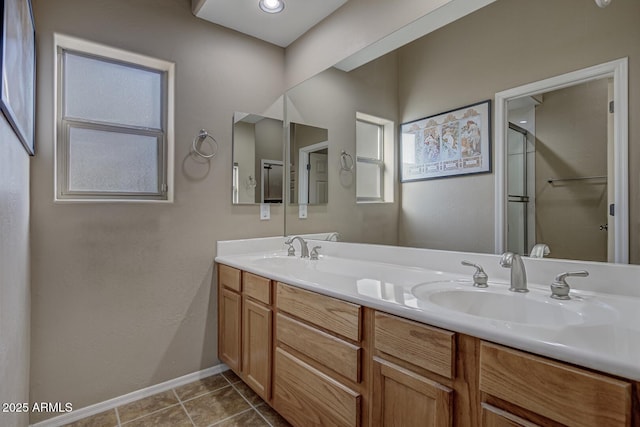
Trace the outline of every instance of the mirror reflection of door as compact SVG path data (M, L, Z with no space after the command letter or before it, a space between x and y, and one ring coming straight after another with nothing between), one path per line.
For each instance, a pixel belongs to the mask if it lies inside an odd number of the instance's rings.
M508 190L507 214L508 230L507 238L508 250L527 255L535 243L545 243L551 248L551 257L607 262L613 254L608 248L610 238L609 223L610 188L612 183L608 176L612 167L609 162L612 139L609 129L610 114L609 109L609 78L591 81L531 97L520 98L509 102L509 119L507 164Z

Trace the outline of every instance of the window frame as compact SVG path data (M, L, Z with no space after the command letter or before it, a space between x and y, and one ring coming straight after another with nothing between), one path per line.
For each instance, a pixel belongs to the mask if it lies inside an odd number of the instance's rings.
M378 166L379 197L369 197L359 196L356 188L356 198L357 202L384 202L385 198L384 190L385 190L384 180L385 166L385 158L384 154L385 144L385 132L384 124L378 123L374 121L367 120L361 117L356 117L356 124L359 122L371 125L376 126L378 130L378 145L377 149L378 153L378 158L359 156L356 148L356 174L359 163L369 164Z
M170 62L60 34L54 34L55 70L54 76L55 116L54 134L55 144L54 178L55 202L152 202L169 203L173 202L174 154L174 106L175 64ZM136 126L119 123L95 121L71 116L64 116L64 65L65 53L82 56L129 67L157 73L161 76L161 113L159 129ZM155 137L158 145L157 150L158 192L141 192L75 191L69 190L70 133L72 128L124 133L130 135Z

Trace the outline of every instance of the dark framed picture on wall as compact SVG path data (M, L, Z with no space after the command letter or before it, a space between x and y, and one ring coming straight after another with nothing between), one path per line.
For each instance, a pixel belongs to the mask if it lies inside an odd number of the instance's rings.
M34 154L34 123L35 101L35 33L31 2L30 0L0 0L2 11L0 54L1 83L0 88L0 108L30 156Z
M491 172L491 100L481 102L403 124L400 129L401 147L401 181L406 182Z

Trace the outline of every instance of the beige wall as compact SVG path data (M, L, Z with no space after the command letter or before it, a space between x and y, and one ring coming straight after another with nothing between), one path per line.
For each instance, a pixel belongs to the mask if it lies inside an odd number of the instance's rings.
M287 92L290 101L287 107L288 120L328 129L329 153L328 159L329 179L329 203L325 205L309 205L307 219L298 219L298 205L287 206L286 231L289 235L331 231L341 232L340 240L385 244L397 244L398 198L392 203L356 204L355 169L351 172L340 171L340 154L343 150L355 157L355 135L356 111L394 121L397 125L397 62L394 54L390 54L368 64L360 69L347 73L331 68Z
M607 143L608 79L602 79L544 94L542 103L536 107L535 178L536 227L536 242L544 242L552 248L550 256L557 258L607 262L607 233L599 230L599 226L607 223L607 180L602 179L548 183L548 178L607 176Z
M29 172L30 164L29 157L4 116L0 113L0 403L21 402L29 402L30 312L29 259ZM28 413L0 412L0 425L8 427L22 427L28 423Z
M31 180L32 225L32 318L31 401L71 402L79 408L218 364L216 353L216 293L211 289L216 240L283 234L283 207L272 206L270 221L260 221L258 206L231 206L231 118L234 111L261 112L270 106L283 92L284 50L193 17L189 0L34 0L38 53L37 157L33 161ZM53 31L176 62L175 204L64 203L54 205ZM190 157L191 142L201 128L207 128L220 144L217 157L209 163ZM32 423L49 415L32 415Z
M636 25L640 12L640 3L634 0L617 0L605 9L598 8L592 1L576 0L552 1L500 0L399 50L399 91L400 117L403 122L413 120L486 99L493 99L496 92L527 83L622 57L629 57L629 88L630 246L630 261L640 264L640 166L636 160L640 154L640 121L633 119L640 116L640 68L636 65L640 58L640 26ZM494 175L489 174L410 183L402 185L402 210L400 222L400 241L403 245L485 252L494 252Z
M259 187L252 188L246 184L249 182L249 176L258 181L259 177L256 175L255 154L255 125L250 123L242 122L238 122L234 124L233 139L233 150L234 162L238 163L239 176L238 193L238 203L256 203L256 192Z

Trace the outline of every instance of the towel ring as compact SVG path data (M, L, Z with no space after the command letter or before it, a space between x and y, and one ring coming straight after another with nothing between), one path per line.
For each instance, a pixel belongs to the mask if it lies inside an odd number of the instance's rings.
M340 155L340 158L341 170L346 171L352 171L354 167L354 162L353 158L350 154L343 150Z
M193 140L192 146L193 150L197 155L206 159L210 159L214 157L217 153L219 147L217 142L215 138L211 135L203 128L199 133ZM209 154L205 154L198 150L198 144L203 145L201 144L207 140L208 137L212 140L207 142L210 146L213 151Z

